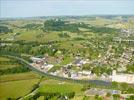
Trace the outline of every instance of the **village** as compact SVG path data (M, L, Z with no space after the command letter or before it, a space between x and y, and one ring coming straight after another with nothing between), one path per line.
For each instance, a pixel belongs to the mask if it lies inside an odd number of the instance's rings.
M134 0L0 0L0 100L134 100Z
M75 60L70 63L69 63L65 65L63 65L58 69L54 71L52 71L50 70L54 68L56 63L59 63L63 60L56 58L55 60L53 57L53 62L55 63L51 63L50 58L48 55L46 56L41 58L39 57L31 57L32 63L29 64L31 65L35 68L45 73L49 73L49 74L62 77L67 78L82 80L103 80L109 82L124 82L130 84L134 84L134 74L117 73L117 71L116 70L112 70L111 74L109 75L105 73L104 73L99 76L92 72L93 71L87 70L82 70L82 67L83 65L93 63L93 61L88 60L90 59L85 59L82 57L75 57ZM121 63L125 63L125 59L127 58L123 57L125 56L125 53L122 54L123 58L122 59L120 58L122 61L124 58L124 62ZM127 56L129 56L128 53Z

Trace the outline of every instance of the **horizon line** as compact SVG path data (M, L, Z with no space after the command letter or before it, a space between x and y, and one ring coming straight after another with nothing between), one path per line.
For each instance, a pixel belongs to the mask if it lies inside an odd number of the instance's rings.
M134 16L134 14L93 14L89 15L53 15L39 16L26 16L22 17L24 16L20 17L0 17L0 19L19 19L32 18L46 17L73 17L78 16L76 17L87 16Z

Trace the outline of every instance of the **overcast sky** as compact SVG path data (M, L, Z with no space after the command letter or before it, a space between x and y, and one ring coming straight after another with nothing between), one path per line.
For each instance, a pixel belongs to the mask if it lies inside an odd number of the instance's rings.
M108 14L117 15L134 15L134 0L0 0L0 17L24 17L41 16L49 16L66 15L110 15Z

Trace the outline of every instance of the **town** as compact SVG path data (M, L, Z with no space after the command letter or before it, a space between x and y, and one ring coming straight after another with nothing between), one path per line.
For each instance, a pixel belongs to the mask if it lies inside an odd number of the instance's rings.
M48 71L56 65L47 62L50 62L46 59L48 59L48 56L46 57L41 58L37 57L33 57L29 58L33 61L31 64L33 67L46 73L49 73L53 75L58 76L69 78L76 79L84 79L88 80L95 79L93 80L98 79L108 81L114 82L112 81L121 82L125 82L130 84L134 84L134 74L130 74L116 73L116 70L113 70L111 74L112 75L102 74L101 76L97 76L94 72L93 74L92 71L82 70L80 70L84 64L88 64L92 63L88 60L90 59L85 59L81 57L75 57L75 60L74 61L69 63L70 64L63 65L60 69L53 72L50 72ZM77 72L76 70L72 70L74 69L73 67L75 66L77 70L78 68ZM123 60L124 59L120 60L123 61ZM122 62L125 63L125 62L126 61ZM127 56L129 56L128 54Z

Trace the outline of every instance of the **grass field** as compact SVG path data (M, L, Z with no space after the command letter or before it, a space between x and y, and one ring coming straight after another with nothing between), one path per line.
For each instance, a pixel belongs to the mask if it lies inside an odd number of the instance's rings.
M25 72L27 73L12 74L4 75L0 76L0 100L5 100L10 97L15 98L19 98L17 97L23 96L31 91L32 88L34 84L38 82L39 78L39 75L33 72ZM3 69L9 68L18 67L21 65L17 63L13 64L8 61L12 61L14 60L4 57L0 57L0 61L5 63L5 66L4 64L0 65L0 69L5 70ZM6 63L7 62L9 63Z
M59 92L60 93L73 92L74 91L76 93L81 93L82 84L81 86L81 84L71 83L61 81L51 80L47 80L43 82L42 82L39 88L39 92L43 92L43 93L47 92L52 93Z
M9 65L0 65L0 69L5 69L9 68L18 67L20 66L20 64L16 64L12 65L8 64Z
M73 59L72 57L68 57L64 58L64 60L59 64L64 65L70 63L74 60Z
M4 57L0 57L0 61L9 61L11 59Z
M12 81L23 80L32 79L39 78L39 75L32 72L28 72L26 73L21 73L8 75L2 75L0 78L0 82L7 82Z
M24 40L31 41L29 40L33 41L36 40L36 33L37 35L38 31L33 30L31 31L22 31L21 34L16 37L17 40Z
M8 58L4 57L0 57L0 63L1 61L0 68L1 69L5 69L9 68L18 67L20 66L20 64L16 62L14 63L12 63L10 62L15 60ZM4 64L1 63L4 62Z
M33 85L38 82L38 79L31 79L27 80L15 81L8 82L0 83L0 91L2 91L0 94L0 100L7 100L5 99L9 97L16 98L22 96L23 96L28 93L29 93L32 88Z
M40 96L37 100L44 100L44 96Z
M83 96L76 96L72 99L70 100L83 100Z
M0 78L0 91L2 91L2 93L0 95L0 100L5 100L10 97L13 98L17 98L25 95L30 92L34 84L35 84L39 81L40 75L37 74L31 71L31 72L22 73L16 74L6 75L2 75ZM56 92L63 93L71 92L75 92L75 94L83 94L81 90L82 86L82 85L74 83L63 82L61 81L50 79L49 79L45 77L42 81L39 88L39 92L44 92L42 93L48 92L52 93ZM1 57L2 60L0 61L9 61L10 59L3 57L3 58ZM43 97L40 97L39 100L43 100Z

